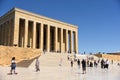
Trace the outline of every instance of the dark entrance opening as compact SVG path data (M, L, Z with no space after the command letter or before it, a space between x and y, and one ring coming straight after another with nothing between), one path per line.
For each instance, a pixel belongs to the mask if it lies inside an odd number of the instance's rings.
M36 26L36 48L40 48L40 23L37 23Z
M44 29L43 27L43 35L44 33L43 38L43 51L46 51L47 49L47 40L46 39L47 35L46 31L47 33L47 25L43 25Z
M29 48L33 48L33 21L28 21L28 43L27 47Z
M70 35L70 31L68 31L68 53L71 53L71 50L70 43L71 45L70 40L71 42L70 38L71 36Z
M54 38L55 35L55 31L54 33L55 29L54 27L50 27L50 51L53 52L54 52L54 40L55 36Z
M20 47L24 47L24 39L25 27L25 20L24 19L20 19L19 22L19 37L18 46Z

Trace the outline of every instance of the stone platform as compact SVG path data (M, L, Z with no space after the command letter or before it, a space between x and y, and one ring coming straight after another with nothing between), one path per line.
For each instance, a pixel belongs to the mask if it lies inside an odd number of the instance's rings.
M89 66L87 69L87 74L82 74L82 70L81 68L79 69L78 70L77 65L73 65L75 66L72 68L69 66L54 66L56 67L49 66L51 67L44 66L40 66L40 72L35 72L34 66L29 68L23 68L19 67L15 70L19 73L17 75L13 74L15 75L10 75L6 74L9 73L10 69L10 67L0 67L0 80L120 80L120 75L119 77L120 71L120 66L117 66L117 63L113 63L115 64L110 64L108 71L107 69L102 69L101 70L100 65L96 68L97 67L90 68Z

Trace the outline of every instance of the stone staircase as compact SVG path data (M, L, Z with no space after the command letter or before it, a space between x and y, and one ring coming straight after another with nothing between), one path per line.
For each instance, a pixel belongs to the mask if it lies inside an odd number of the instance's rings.
M65 66L70 66L70 61L68 60L67 59L68 54L64 53L44 53L46 54L41 54L40 58L39 56L40 66L52 67L55 66L53 67L58 66L60 66L59 64L62 63L61 66ZM36 60L32 61L34 62L28 67L31 68L35 66L35 64Z
M45 53L44 55L43 52L39 58L40 66L45 67L54 67L61 66L58 64L63 63L60 65L66 67L70 66L70 61L71 59L74 60L74 55L73 54L69 54L70 60L67 59L68 54L66 53L52 53L48 52L50 53ZM87 57L86 55L78 55L80 56L76 58L78 59L79 58L81 62L83 58L84 59L88 58ZM36 60L34 60L29 67L30 68L36 67L35 66L35 64ZM94 59L99 59L96 57L94 55L92 56L96 58ZM77 62L74 62L74 65L77 65Z
M37 57L27 60L23 60L17 63L17 67L29 67L34 60L40 56L37 56Z

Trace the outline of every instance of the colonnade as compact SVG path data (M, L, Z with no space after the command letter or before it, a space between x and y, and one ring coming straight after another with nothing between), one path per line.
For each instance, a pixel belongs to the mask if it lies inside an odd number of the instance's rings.
M5 23L0 25L0 43L1 45L10 46L15 46L27 48L35 48L43 50L41 51L54 52L67 52L71 53L73 52L77 52L77 38L78 34L77 36L77 31L73 31L62 27L62 28L59 26L53 26L49 24L44 23L21 18L16 18L13 22L13 19L9 21L5 22Z
M0 24L0 45L11 46L13 46L13 41L14 35L13 37L14 31L14 26L13 28L14 24L14 23L13 19L10 19L4 22L5 23Z
M37 48L42 50L42 51L46 50L45 51L49 52L53 51L51 52L77 52L77 31L67 30L69 29L62 28L59 26L53 26L49 24L44 23L36 21L35 21L24 19L19 18L17 23L17 25L19 21L19 28L15 28L17 29L15 30L19 32L14 34L15 35L19 35L18 37L16 36L18 40L17 41L19 42L13 44L17 44L18 43L18 46L20 47ZM16 42L15 40L14 42Z

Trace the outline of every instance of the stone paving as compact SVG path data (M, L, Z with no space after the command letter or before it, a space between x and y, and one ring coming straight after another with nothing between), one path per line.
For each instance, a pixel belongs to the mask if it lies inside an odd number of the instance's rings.
M61 66L51 67L44 67L46 66L42 67L42 66L40 67L41 71L39 72L35 72L35 71L34 67L30 68L23 68L19 67L15 70L19 73L17 75L13 74L15 75L10 75L6 74L9 73L10 69L10 67L0 67L0 80L120 80L120 66L117 66L117 64L113 64L115 65L110 65L110 66L108 70L106 69L101 69L99 65L96 69L96 67L89 68L91 67L87 67L87 74L82 74L82 72L81 67L79 70L76 65L72 68L69 66L65 67Z

